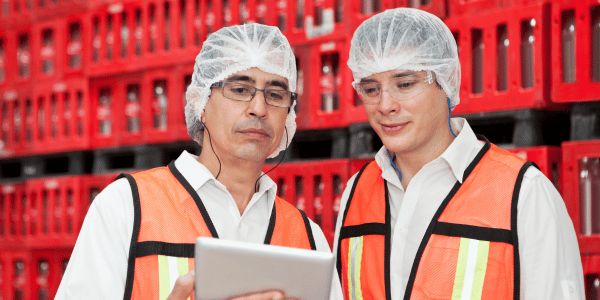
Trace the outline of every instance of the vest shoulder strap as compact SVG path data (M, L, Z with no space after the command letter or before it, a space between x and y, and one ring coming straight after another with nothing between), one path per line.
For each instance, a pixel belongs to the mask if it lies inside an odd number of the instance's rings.
M132 294L135 266L138 241L139 234L141 225L141 208L140 201L139 192L136 181L131 175L122 173L116 180L120 178L126 178L128 181L131 188L133 201L134 212L134 216L133 231L131 239L129 252L128 259L127 276L124 295L124 300L131 299Z

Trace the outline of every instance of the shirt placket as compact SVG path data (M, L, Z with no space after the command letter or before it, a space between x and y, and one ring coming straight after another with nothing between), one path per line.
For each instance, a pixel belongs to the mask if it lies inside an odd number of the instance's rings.
M408 274L403 274L404 264L412 263L413 259L405 259L406 247L407 247L408 229L419 201L420 191L429 173L427 166L425 166L413 177L404 194L392 238L391 259L391 289L392 299L402 299L406 284L408 280ZM392 195L392 201L397 201Z

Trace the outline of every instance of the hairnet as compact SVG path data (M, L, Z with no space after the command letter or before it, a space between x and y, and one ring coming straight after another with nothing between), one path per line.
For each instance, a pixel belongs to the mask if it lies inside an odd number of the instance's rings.
M353 85L362 79L377 73L393 70L432 71L436 74L437 81L450 99L451 107L455 107L459 102L459 91L461 76L456 41L447 26L437 17L427 12L412 8L398 8L387 10L372 17L362 23L355 32L351 42L348 64L353 73L354 80Z
M187 129L190 137L202 145L204 125L199 120L211 93L210 86L214 83L225 79L235 73L254 67L269 73L282 76L287 79L291 91L296 92L296 67L294 54L287 40L277 27L255 24L246 24L223 28L211 34L203 44L201 51L196 58L192 80L186 91L186 99L185 114ZM294 103L288 113L285 125L288 137L283 137L279 146L268 158L274 157L288 146L296 130Z

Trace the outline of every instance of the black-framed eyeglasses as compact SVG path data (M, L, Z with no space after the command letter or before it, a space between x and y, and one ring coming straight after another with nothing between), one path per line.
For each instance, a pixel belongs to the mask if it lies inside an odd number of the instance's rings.
M252 100L257 92L261 90L264 94L266 103L271 106L288 108L292 106L293 102L297 99L298 95L296 93L280 89L259 89L253 86L248 85L236 82L224 81L220 81L211 85L211 88L222 88L222 92L223 96L229 99L240 101L248 102Z

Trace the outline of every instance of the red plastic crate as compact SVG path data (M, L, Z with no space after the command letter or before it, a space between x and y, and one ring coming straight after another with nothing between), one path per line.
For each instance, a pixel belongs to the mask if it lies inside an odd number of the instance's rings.
M9 89L5 91L2 96L3 97L0 109L1 113L0 119L2 123L1 134L1 140L5 144L0 154L0 158L19 156L26 152L29 148L26 138L26 134L31 131L27 130L31 125L32 119L27 116L28 108L26 105L32 103L33 95L33 91L27 83L26 85L19 85L19 89Z
M37 299L53 299L55 296L65 271L72 252L72 248L65 249L40 250L31 251L31 257L28 265L31 276L30 280L31 286L31 294Z
M297 123L299 129L316 129L344 127L355 117L354 110L363 111L366 120L363 107L357 107L348 99L353 99L354 92L351 85L352 75L349 69L345 67L345 63L348 59L349 40L345 39L320 43L312 44L308 47L298 47L296 51L301 72L299 85L302 89L299 104Z
M135 73L122 76L97 79L93 79L90 83L90 91L92 107L91 119L92 137L93 135L92 148L114 147L123 145L138 144L142 143L147 129L146 121L149 116L149 112L142 107L147 107L146 103L149 99L144 88L144 79L142 73Z
M183 112L184 108L182 98L182 90L179 75L174 68L165 68L144 73L144 82L143 87L149 101L146 102L143 110L149 112L149 118L145 124L147 132L146 142L151 143L160 143L171 142L182 138L181 135L185 121ZM190 139L188 137L183 139Z
M2 281L2 288L0 292L4 299L32 299L31 291L32 287L30 277L31 279L31 269L29 268L31 259L30 253L27 251L8 251L3 248L0 252L0 258L3 264L4 279Z
M600 2L593 0L563 0L552 4L552 16L552 101L559 102L593 101L600 100L600 45Z
M34 68L35 66L33 62L35 50L34 47L34 37L32 34L31 26L22 26L14 29L13 33L14 35L13 44L8 44L7 47L13 47L16 57L16 66L15 83L20 84L31 82L31 80L35 71Z
M24 209L22 205L25 197L25 184L20 182L15 183L1 183L0 185L0 248L4 248L9 245L17 245L22 243L25 237L23 229L24 221Z
M54 19L46 21L33 23L33 57L32 61L34 70L33 75L36 82L47 80L55 80L61 78L63 74L64 57L63 54L66 53L64 48L66 35L66 29L63 19Z
M562 146L563 169L562 190L563 197L566 203L567 209L573 221L576 232L578 235L580 250L582 254L600 254L600 152L600 140L594 140L592 141L578 141L564 142Z
M0 299L53 299L56 293L70 257L72 249L69 248L65 249L29 250L7 250L3 249L0 253L1 272L0 281Z
M463 114L533 108L558 109L549 99L550 83L550 4L531 6L526 9L518 7L483 14L456 16L444 20L457 39L462 70L462 80L460 94L461 102L452 113Z
M113 175L96 176L88 175L81 176L64 176L30 180L26 183L25 192L27 198L26 209L26 220L24 224L26 234L24 246L28 249L34 249L68 247L73 247L88 209L93 199L112 179Z
M557 146L540 146L538 147L517 148L507 149L507 150L518 155L525 160L534 162L539 166L540 170L555 186L559 192L561 191L560 186L560 174L562 162L561 148Z
M68 15L62 20L64 24L64 31L63 29L64 38L62 39L64 51L60 54L65 56L61 58L63 63L64 73L64 78L79 77L87 75L88 58L91 41L91 36L90 32L91 24L85 14L75 14L73 15Z
M331 247L333 242L336 221L342 194L346 183L348 179L349 169L349 162L346 158L337 160L309 161L283 163L267 174L277 184L278 190L277 195L286 200L300 209L305 211L308 217L320 226ZM263 169L265 172L271 169L274 165L266 165Z
M36 85L31 109L26 99L25 106L27 118L33 118L33 133L30 143L29 133L25 132L23 139L27 142L23 154L42 154L90 149L90 112L88 83L86 79L72 79L67 81L59 81Z
M91 36L89 43L89 54L87 55L89 64L89 74L93 76L99 76L130 71L139 71L144 69L146 61L144 57L147 50L148 37L147 20L145 1L130 1L123 3L117 3L99 6L87 14L89 27L84 28L84 36Z

